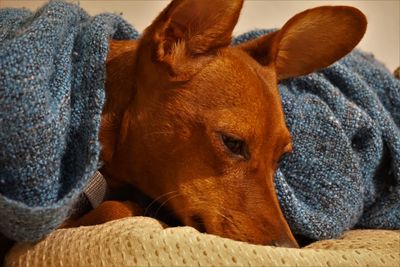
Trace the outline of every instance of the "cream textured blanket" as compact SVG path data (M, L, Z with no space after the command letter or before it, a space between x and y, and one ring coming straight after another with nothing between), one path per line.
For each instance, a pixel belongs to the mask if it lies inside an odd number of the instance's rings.
M339 239L321 241L314 243L303 249L293 249L264 246L252 245L206 234L202 234L190 227L164 228L161 223L153 219L145 217L132 217L96 226L57 230L40 242L33 244L18 244L9 253L6 258L6 266L176 266L331 266L400 266L400 231L372 230L355 230L347 232Z

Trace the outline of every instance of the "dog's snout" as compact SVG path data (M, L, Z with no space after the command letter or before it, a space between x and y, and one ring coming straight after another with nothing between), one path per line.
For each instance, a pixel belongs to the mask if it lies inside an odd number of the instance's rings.
M195 214L191 216L190 217L193 227L195 227L199 232L203 233L207 232L207 229L203 218L198 214Z

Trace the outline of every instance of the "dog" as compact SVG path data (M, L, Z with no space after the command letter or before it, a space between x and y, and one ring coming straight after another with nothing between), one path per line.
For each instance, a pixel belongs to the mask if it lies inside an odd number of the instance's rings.
M183 224L194 227L199 231L256 244L292 247L299 247L280 208L274 186L273 176L281 157L292 150L290 133L286 126L277 84L281 80L307 74L328 66L347 54L358 44L365 32L367 23L365 16L356 8L344 6L326 6L309 9L294 16L279 30L237 46L231 46L231 37L243 4L243 0L173 0L146 30L140 39L122 41L110 40L107 62L106 103L103 112L99 139L102 145L101 158L104 164L101 170L112 190L117 193L128 185L132 186L171 209ZM140 214L144 211L134 202L104 201L100 206L75 221L71 225L89 225Z

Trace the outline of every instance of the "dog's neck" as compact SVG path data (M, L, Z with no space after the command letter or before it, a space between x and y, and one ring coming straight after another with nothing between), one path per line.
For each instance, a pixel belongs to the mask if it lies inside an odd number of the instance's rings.
M105 176L109 177L112 176L107 167L112 164L113 154L118 142L121 124L123 115L128 105L132 100L136 93L134 74L136 55L137 41L133 40L125 41L118 41L110 40L109 45L109 52L107 57L106 70L106 100L102 114L99 138L101 145L101 153L100 158L104 165L102 172ZM112 177L111 181L115 180L115 177Z

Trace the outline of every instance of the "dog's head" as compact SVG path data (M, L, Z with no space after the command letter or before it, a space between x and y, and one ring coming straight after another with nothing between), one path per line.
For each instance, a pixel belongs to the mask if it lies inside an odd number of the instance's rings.
M367 20L359 10L349 7L321 7L305 11L293 17L278 31L235 47L230 46L232 31L238 19L242 4L241 0L178 0L172 2L145 32L135 48L136 55L129 60L131 68L118 70L131 72L132 96L120 95L118 122L115 140L107 150L106 167L111 176L130 182L150 196L169 206L184 223L213 234L254 243L297 246L281 211L274 188L274 173L283 154L291 151L290 134L286 126L277 84L282 79L306 74L331 64L352 50L364 34ZM113 81L119 83L124 88L124 81Z

